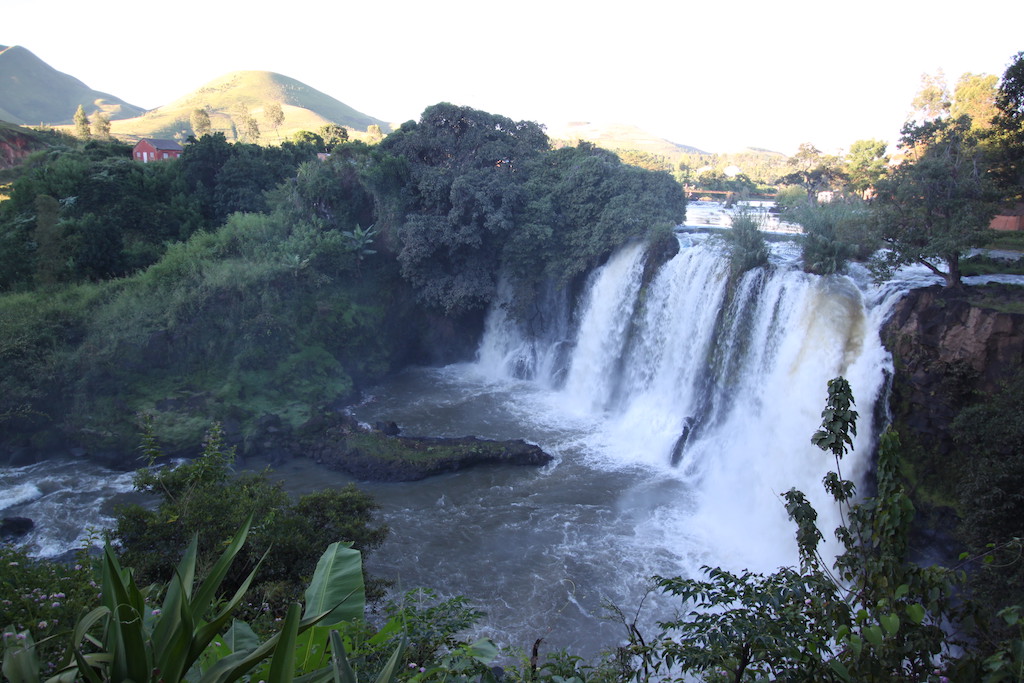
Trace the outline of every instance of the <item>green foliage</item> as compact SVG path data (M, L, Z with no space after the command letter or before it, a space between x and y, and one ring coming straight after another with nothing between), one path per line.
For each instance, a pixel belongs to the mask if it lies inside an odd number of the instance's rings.
M499 273L506 273L526 293L546 278L564 284L602 262L615 249L631 239L641 238L658 223L679 224L685 211L682 192L668 174L650 172L622 164L614 154L585 145L548 151L548 140L536 123L520 122L470 109L442 103L426 109L419 123L405 124L378 146L383 152L406 159L409 180L404 191L405 216L400 226L377 223L395 246L402 273L426 303L454 315L486 306L495 295Z
M845 159L844 169L848 180L848 185L851 190L863 197L870 189L874 188L887 171L889 160L887 153L887 143L881 140L873 139L855 141L850 147Z
M993 122L994 126L990 134L993 143L993 173L1007 201L1024 201L1024 121L1024 50L1012 57L999 83L995 98L997 112Z
M131 505L118 509L113 537L124 547L123 562L132 565L141 581L167 581L173 572L176 553L193 534L198 534L198 565L201 572L208 567L225 540L248 516L254 520L249 545L240 552L237 565L224 578L225 589L235 591L258 561L263 564L252 591L256 599L242 607L247 616L282 615L284 606L296 599L314 568L315 550L323 545L324 538L343 538L365 553L381 545L388 531L385 526L372 527L372 513L377 507L370 497L351 486L311 493L293 503L279 485L271 483L268 472L232 474L234 449L226 447L218 425L209 432L202 456L173 468L152 466L139 470L135 482L137 490L160 497L156 508ZM147 438L149 452L154 449L152 436ZM373 582L373 591L380 591L379 582Z
M784 215L798 206L807 202L807 198L806 191L798 185L784 185L779 188L775 199L776 205Z
M853 505L853 483L842 479L838 466L852 444L857 418L849 385L842 377L831 380L821 426L811 440L835 458L838 469L825 478L825 486L843 512L844 523L835 531L843 549L835 561L833 574L817 549L823 537L817 526L817 514L800 491L785 493L787 511L796 523L801 570L784 568L768 576L746 572L738 575L718 569L705 569L707 579L658 578L661 588L694 608L682 618L662 623L665 632L650 646L633 639L643 675L675 676L675 672L706 674L709 680L754 680L919 681L951 670L952 647L944 628L958 624L954 590L964 577L941 567L920 567L907 560L909 526L915 512L900 482L898 467L899 442L893 433L884 434L879 450L876 495Z
M406 664L426 662L436 658L439 653L454 651L460 644L455 636L476 624L485 614L469 605L468 600L462 596L441 600L433 590L420 588L405 592L399 600L390 600L385 608L391 619L402 624L402 637L408 642L404 657Z
M91 136L90 120L84 110L83 106L80 103L74 114L73 119L77 137L83 140L88 140Z
M733 217L731 229L723 234L729 246L730 271L734 279L751 269L768 265L769 249L761 230L758 218L746 211L740 211Z
M73 629L58 634L66 652L52 681L198 681L202 683L229 683L259 667L251 676L273 683L290 681L300 674L309 674L309 680L325 681L343 676L342 666L327 662L326 636L311 638L318 624L326 622L337 627L363 623L363 593L360 554L333 544L320 558L307 594L311 595L306 617L300 617L301 605L292 603L277 633L262 642L246 623L230 620L244 598L252 573L230 597L225 597L220 585L244 543L250 524L248 520L230 539L214 565L199 583L196 538L186 548L170 582L140 589L131 570L123 569L108 542L100 562L101 592L95 596L101 604L79 618ZM6 627L2 638L4 676L13 683L38 683L41 671L39 657L43 650L27 631L18 632L14 625ZM342 647L334 647L335 660L345 658ZM391 675L377 678L381 681L394 679ZM330 640L337 642L336 631Z
M348 130L344 127L333 123L329 123L322 126L317 132L323 141L324 151L330 151L337 146L347 142L349 139Z
M875 242L870 236L870 208L863 202L850 197L825 203L802 202L784 213L784 219L798 224L803 228L802 249L803 266L805 271L822 275L844 273L850 260L868 258L874 251Z
M988 164L976 133L971 130L969 118L943 119L919 125L909 124L904 130L902 145L913 157L894 169L878 187L877 214L880 236L888 248L882 253L874 266L883 276L904 263L920 263L944 278L947 286L960 287L959 259L966 250L983 242L988 225L995 212L995 187L987 168Z
M970 460L971 466L960 477L958 491L961 515L960 534L972 556L983 560L971 575L971 582L977 599L991 624L998 627L1001 620L995 620L996 613L1007 607L1024 603L1024 561L1021 540L1024 536L1024 396L1024 372L1018 369L1003 384L999 391L979 397L977 401L961 410L953 422L952 431L958 456Z
M19 640L28 646L34 643L33 658L36 673L50 674L57 668L62 646L57 637L67 631L96 598L97 589L88 559L83 552L73 565L34 559L12 544L4 543L0 545L0 611L0 623L14 636L5 636L4 648L9 648ZM4 674L11 680L16 680L4 668Z
M768 576L746 572L737 575L720 569L705 568L707 581L657 577L658 587L694 608L682 618L659 623L660 627L671 633L640 654L644 659L642 671L645 678L669 676L676 670L709 675L711 680L722 674L728 680L831 680L834 676L827 662L834 646L827 630L814 627L809 615L824 610L836 596L814 576L806 576L787 568Z

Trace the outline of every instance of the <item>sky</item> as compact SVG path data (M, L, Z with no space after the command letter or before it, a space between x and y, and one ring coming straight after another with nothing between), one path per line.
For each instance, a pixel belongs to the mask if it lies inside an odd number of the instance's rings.
M890 0L860 0L846 3L805 0L749 1L635 0L623 1L523 0L495 2L302 0L255 3L115 0L89 4L67 0L5 0L0 17L0 45L22 45L56 69L139 107L156 108L234 70L268 70L294 78L378 119L398 123L417 118L426 107L443 101L554 127L572 121L631 124L671 141L717 153L753 146L791 154L804 142L833 154L862 139L896 140L924 75L943 71L951 87L962 73L1001 75L1015 54L1024 49L1024 3L1019 0L975 0L971 2Z

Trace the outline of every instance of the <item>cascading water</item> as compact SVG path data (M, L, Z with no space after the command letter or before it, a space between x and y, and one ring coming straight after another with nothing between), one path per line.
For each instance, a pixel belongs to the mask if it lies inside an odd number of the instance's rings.
M835 463L810 444L810 436L819 425L828 379L843 374L852 383L861 417L854 453L844 464L844 475L856 479L864 472L871 449L873 406L881 391L890 359L879 340L882 302L868 300L851 277L816 277L790 267L792 244L777 248L775 268L751 270L730 284L728 261L718 241L683 235L680 253L660 270L647 287L642 287L643 255L639 246L625 248L595 274L581 307L564 385L549 397L561 412L548 414L549 419L566 414L592 419L596 427L587 439L590 455L618 465L640 465L687 485L687 500L676 509L659 510L660 525L687 530L683 548L666 539L669 548L696 561L770 569L795 562L793 530L778 496L793 486L803 490L819 508L825 530L838 523L820 480ZM506 319L488 327L482 348L497 348L510 325ZM511 356L493 353L479 360L486 375L499 375L503 369L488 364ZM524 335L512 334L504 337L521 347ZM533 380L556 387L550 377L537 376Z

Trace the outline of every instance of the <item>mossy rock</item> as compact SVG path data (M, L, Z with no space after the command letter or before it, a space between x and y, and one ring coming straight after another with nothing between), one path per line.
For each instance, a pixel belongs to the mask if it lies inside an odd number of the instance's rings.
M357 479L369 481L411 481L481 465L544 466L554 459L538 446L521 440L493 441L469 436L454 438L437 438L390 436L379 430L365 428L349 417L339 414L330 416L320 415L303 427L303 451L326 467L346 472Z

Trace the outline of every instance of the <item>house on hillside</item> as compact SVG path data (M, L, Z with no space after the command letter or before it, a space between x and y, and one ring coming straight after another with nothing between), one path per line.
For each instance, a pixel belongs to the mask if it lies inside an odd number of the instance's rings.
M147 139L143 138L133 147L133 159L145 163L158 160L176 159L183 153L183 147L173 140L163 139Z

